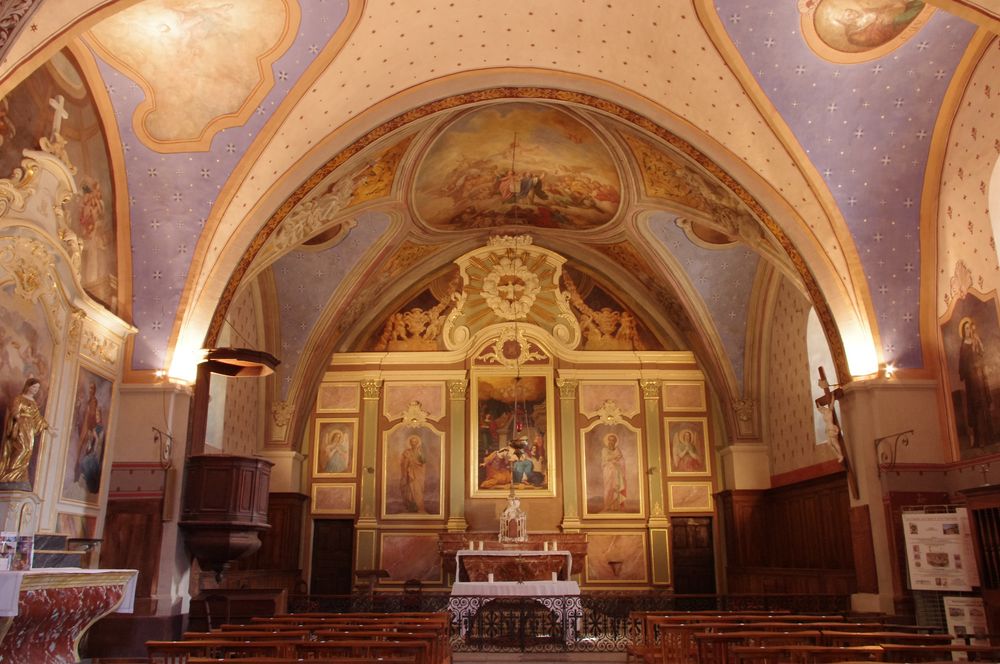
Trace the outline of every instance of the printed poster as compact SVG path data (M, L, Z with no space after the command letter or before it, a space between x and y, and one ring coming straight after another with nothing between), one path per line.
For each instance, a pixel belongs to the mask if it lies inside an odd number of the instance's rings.
M903 513L902 518L911 589L945 591L971 591L973 586L979 586L979 577L977 571L967 510L959 507L954 513L927 513L919 512Z

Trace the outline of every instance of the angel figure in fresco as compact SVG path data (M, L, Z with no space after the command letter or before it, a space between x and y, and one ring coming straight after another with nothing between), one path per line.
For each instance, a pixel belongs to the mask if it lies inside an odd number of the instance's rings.
M39 434L47 432L51 435L55 435L55 430L51 428L40 412L36 399L41 389L40 381L33 377L27 379L20 394L14 398L9 406L4 425L2 444L0 448L0 483L27 483L29 465L36 438Z
M423 453L421 437L412 434L407 440L407 446L401 454L400 463L400 492L406 512L425 513L424 492L426 480L426 459Z
M621 512L625 510L626 488L625 459L622 451L618 445L619 441L618 435L612 432L605 435L603 441L603 448L601 452L601 458L604 493L604 512Z
M855 7L844 8L833 20L843 28L847 41L854 46L866 48L874 48L888 42L901 32L920 12L924 7L924 0L891 0L879 6L867 8L858 3Z
M683 429L674 435L672 447L672 453L673 469L677 472L700 472L705 470L705 460L695 433L689 429Z
M328 473L338 473L347 471L349 464L349 442L344 432L338 429L332 429L326 437L323 443L323 449L326 459L321 472Z

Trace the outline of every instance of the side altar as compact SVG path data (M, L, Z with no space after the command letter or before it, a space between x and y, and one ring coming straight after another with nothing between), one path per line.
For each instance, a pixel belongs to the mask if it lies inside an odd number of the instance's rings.
M99 619L112 612L131 613L134 605L137 571L69 568L43 569L0 572L0 661L12 664L60 664L80 661L77 646L86 631Z

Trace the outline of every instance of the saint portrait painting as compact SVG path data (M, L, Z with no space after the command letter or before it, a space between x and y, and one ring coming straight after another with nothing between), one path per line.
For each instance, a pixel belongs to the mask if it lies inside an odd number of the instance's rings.
M78 376L73 420L69 431L64 470L62 493L64 499L97 505L100 488L104 456L108 442L106 435L111 404L113 381L81 367Z
M941 327L944 356L947 363L947 378L951 395L951 401L960 453L963 459L996 453L1000 441L1000 344L1000 321L996 293L982 294L972 288L965 295L953 301Z
M667 440L668 462L669 473L673 475L707 475L709 471L709 448L707 444L707 420L703 418L667 418L665 427Z
M598 424L582 432L582 457L584 461L584 481L586 493L585 516L619 518L630 515L642 516L644 488L641 483L641 446L638 432L624 423L616 424Z
M382 515L386 518L440 518L442 514L442 479L444 472L443 448L444 434L426 426L415 427L400 425L384 434L382 461Z

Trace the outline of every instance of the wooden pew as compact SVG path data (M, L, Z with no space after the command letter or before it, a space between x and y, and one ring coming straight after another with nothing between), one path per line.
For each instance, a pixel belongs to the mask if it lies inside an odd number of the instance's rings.
M951 659L952 654L964 653L970 661L1000 661L1000 645L973 645L961 643L950 643L937 645L883 644L884 660L888 662L922 662L946 660Z
M733 657L734 664L783 664L789 662L805 664L817 664L821 662L843 662L880 661L883 654L882 647L875 645L837 647L809 644L790 644L778 645L771 644L767 645L732 645L728 653Z
M235 659L225 659L195 657L187 659L187 664L303 664L304 660L297 658L252 657ZM307 659L308 664L415 664L415 660L411 657L338 657L338 658Z
M293 655L310 660L320 658L334 658L338 656L359 657L395 657L399 656L412 657L417 664L430 664L430 644L422 640L387 640L365 639L338 639L318 642L295 642Z
M209 640L250 641L303 640L310 638L311 634L310 630L247 630L245 625L242 630L233 630L206 632L183 632L182 640L188 641Z
M817 630L774 631L763 630L743 630L745 631L696 632L692 634L697 654L697 661L701 664L731 664L730 649L735 646L750 645L770 645L774 646L793 645L821 645L822 632Z
M446 664L450 659L450 653L446 654L443 650L440 632L432 630L411 630L405 625L385 624L380 629L376 629L369 625L362 629L350 627L333 631L328 628L315 631L316 640L322 642L346 639L362 639L408 641L423 641L429 645L429 663L434 664Z
M192 657L226 658L245 657L289 657L294 655L294 641L234 641L221 639L195 641L146 641L146 647L151 664L182 664Z

